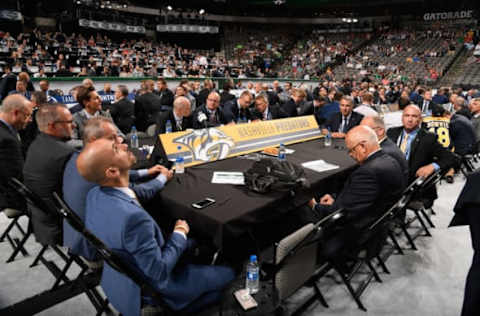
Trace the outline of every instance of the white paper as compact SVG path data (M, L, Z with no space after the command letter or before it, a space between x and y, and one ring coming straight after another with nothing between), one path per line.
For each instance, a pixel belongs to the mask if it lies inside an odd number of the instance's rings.
M226 184L243 185L245 184L243 172L223 172L215 171L212 178L211 183L220 184Z
M339 168L339 166L337 165L332 164L328 163L323 160L314 160L316 161L311 161L303 163L302 166L306 168L310 169L317 172L323 172Z
M288 154L293 154L295 151L296 150L285 148L285 153Z

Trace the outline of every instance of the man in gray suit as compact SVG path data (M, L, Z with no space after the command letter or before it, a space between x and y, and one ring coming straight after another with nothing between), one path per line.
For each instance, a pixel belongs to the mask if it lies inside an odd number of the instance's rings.
M73 116L74 126L72 139L69 144L76 148L81 148L83 145L82 139L85 126L87 121L91 118L99 116L108 118L113 121L113 120L109 112L102 110L102 102L100 97L95 90L90 89L82 86L78 89L77 94L77 101L84 106L83 110L74 114ZM119 136L125 139L125 136L116 126Z
M480 140L480 98L473 98L470 103L469 106L470 112L472 113L472 117L471 119L475 130L477 142L478 141Z
M389 155L397 161L401 168L403 174L408 181L408 165L404 155L396 144L392 141L386 136L385 124L382 118L378 116L367 116L361 121L360 125L365 125L369 127L374 130L378 138L379 143L382 149L385 153Z

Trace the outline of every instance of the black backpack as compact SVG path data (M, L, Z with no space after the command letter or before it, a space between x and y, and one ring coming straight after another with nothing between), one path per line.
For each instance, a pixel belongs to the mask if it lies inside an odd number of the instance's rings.
M310 187L308 181L305 177L305 173L303 168L285 160L279 160L275 158L263 158L260 160L255 162L249 170L244 173L245 183L248 188L254 192L263 193L271 191L290 191L301 187L306 188Z

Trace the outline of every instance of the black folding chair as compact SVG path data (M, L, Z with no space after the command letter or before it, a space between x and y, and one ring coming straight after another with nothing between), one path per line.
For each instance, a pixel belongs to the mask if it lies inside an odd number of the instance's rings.
M65 252L57 245L43 245L43 246L30 267L34 266L40 261L55 278L55 281L50 290L57 290L61 284L71 283L75 280L81 280L89 272L89 268L83 259L76 255ZM51 210L43 200L26 186L17 179L12 178L9 183L18 193L24 197L27 202L29 209L35 208L39 211L49 213L55 212L55 210ZM99 311L104 311L104 300L98 291L94 288L83 285L84 291L87 295L96 309ZM61 268L54 262L45 258L44 253L50 247L65 263L63 267ZM66 275L74 262L80 267L80 271L73 280Z
M32 228L30 222L28 224L27 229L23 228L20 224L20 219L24 216L30 217L27 213L22 213L12 218L9 224L5 230L0 237L0 242L4 242L5 238L7 239L13 250L12 254L9 257L6 262L9 263L15 260L16 256L20 253L24 256L28 256L29 254L27 250L26 250L24 246L26 242L32 233ZM17 237L11 235L12 231L15 227L21 235L21 240Z

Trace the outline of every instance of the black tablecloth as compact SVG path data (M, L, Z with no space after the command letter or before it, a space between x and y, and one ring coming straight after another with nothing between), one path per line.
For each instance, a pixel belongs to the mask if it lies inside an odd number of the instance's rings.
M235 247L239 245L246 249L245 244L254 240L255 245L244 251L253 253L258 249L286 235L303 224L304 213L311 210L299 207L305 204L315 194L328 193L339 190L344 181L355 166L355 162L350 158L344 148L343 141L336 141L332 147L325 148L322 140L314 140L298 144L286 146L296 151L292 154L286 156L288 160L299 165L304 162L321 159L339 166L337 169L320 173L305 168L307 178L311 185L310 189L298 192L293 196L288 192L271 192L267 194L259 194L248 190L246 186L240 186L221 184L212 184L211 181L214 171L247 171L254 161L238 157L187 168L184 174L176 175L165 187L157 199L146 208L155 218L160 219L162 227L171 227L175 219L187 219L193 233L197 236L212 240L215 246L223 250L236 251ZM216 203L203 209L199 210L192 207L192 203L200 201L207 197L215 199Z

